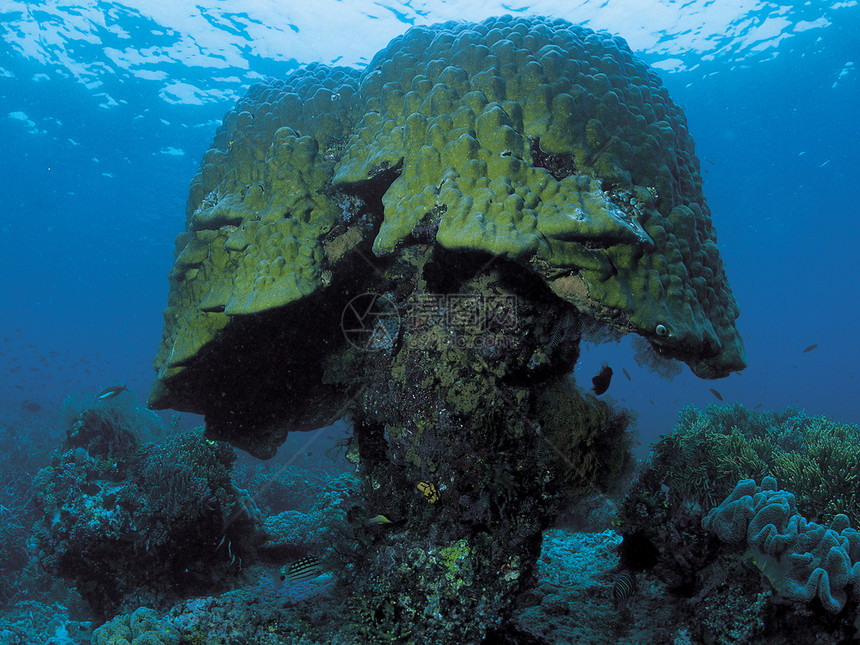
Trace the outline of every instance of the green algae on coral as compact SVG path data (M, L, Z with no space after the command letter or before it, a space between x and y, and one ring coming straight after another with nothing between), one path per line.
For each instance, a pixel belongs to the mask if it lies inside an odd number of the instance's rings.
M256 84L225 119L190 188L185 233L178 236L163 338L155 361L158 377L150 398L151 405L206 411L182 376L229 327L253 316L291 306L328 288L338 276L353 271L348 254L326 252L346 230L359 230L358 241L368 235L378 256L394 256L419 239L453 250L477 251L516 260L539 275L561 299L618 330L643 335L665 356L687 362L700 377L717 378L746 366L742 343L734 323L739 311L726 279L685 118L658 79L621 40L558 20L504 18L475 23L453 23L412 29L381 51L364 71L313 64L283 80Z
M468 542L462 539L451 545L443 548L439 550L440 562L446 570L445 576L457 590L471 583L469 580L472 565L469 561L471 550Z

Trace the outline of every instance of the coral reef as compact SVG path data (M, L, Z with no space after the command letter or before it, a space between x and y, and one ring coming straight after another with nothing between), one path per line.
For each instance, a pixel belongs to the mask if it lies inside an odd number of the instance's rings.
M32 495L31 486L32 476L46 461L58 439L52 428L43 426L37 429L18 419L8 418L0 410L0 606L20 598L21 591L19 577L28 563L27 542L35 519L31 502Z
M358 479L352 474L344 474L329 481L320 487L310 507L301 510L288 510L268 516L262 525L267 535L266 547L281 546L301 547L322 555L330 548L335 537L345 530L348 521L347 517L349 509L354 502L352 496L358 492L359 484Z
M637 575L636 591L620 611L613 605L613 583L622 567L617 550L622 537L610 530L591 533L581 533L552 528L545 532L541 555L536 567L534 582L520 598L509 622L521 632L518 639L504 642L531 643L523 635L532 636L536 643L580 643L584 645L655 643L672 643L677 635L691 626L682 602L668 594L665 585L651 576Z
M258 526L262 520L251 499L231 482L230 471L235 455L231 447L206 440L197 432L182 433L155 445L113 440L122 433L105 420L91 425L92 413L85 410L80 417L89 430L81 432L81 424L73 424L60 451L34 478L34 501L41 515L35 529L40 563L47 571L73 580L82 594L97 611L105 613L139 605L142 598L158 605L195 589L210 589L230 578L259 542Z
M806 520L797 510L793 494L776 488L775 478L765 476L760 487L752 480L742 480L724 501L706 515L702 522L705 529L712 531L724 542L732 544L746 543L751 548L751 557L780 595L797 602L808 602L817 598L828 612L839 613L845 606L847 599L846 590L852 586L855 594L860 594L860 532L850 527L847 515L837 515L828 528Z
M32 523L26 508L26 501L17 495L13 487L7 487L0 488L0 604L4 604L16 596L17 592L15 576L23 569L27 562L26 542L29 528Z
M11 606L0 609L0 643L12 645L28 645L32 644L47 645L91 645L92 630L90 621L72 619L67 608L56 602L50 604L33 600L18 601Z
M689 406L682 409L675 430L657 441L622 506L619 521L633 560L642 552L649 568L676 589L691 588L699 570L715 557L714 547L702 533L699 524L704 514L732 492L739 480L783 476L785 486L791 489L799 513L810 521L828 523L840 514L845 514L853 524L859 509L854 493L853 465L860 456L860 427L835 422L825 417L809 417L797 410L789 409L782 412L748 410L739 404L725 405L711 404L705 411ZM653 546L659 553L650 553Z
M804 642L822 638L834 644L855 638L859 625L856 621L857 581L860 574L860 532L850 527L847 515L830 513L834 499L824 500L821 487L805 490L806 505L820 499L822 508L812 517L830 517L825 524L810 520L800 507L801 495L777 489L775 478L763 474L759 488L751 478L734 483L722 504L710 501L725 485L723 479L735 472L767 472L791 462L807 463L806 472L837 473L852 457L849 446L856 429L822 417L810 418L795 410L751 412L738 405L710 406L705 412L686 407L674 432L661 438L638 474L613 523L625 537L618 551L622 566L665 582L669 593L684 599L698 620L687 630L692 642L756 643L766 636L774 643ZM839 500L851 497L845 483L817 479ZM832 448L823 447L823 436L835 439ZM847 448L849 455L833 454Z
M773 592L769 590L762 590L757 578L750 575L750 571L733 563L721 560L718 565L731 573L734 579L731 583L724 579L710 588L696 608L696 614L699 619L698 625L691 631L697 636L702 635L696 642L730 644L735 645L773 642L773 613L770 609L769 602ZM806 642L797 638L796 642Z
M206 415L206 435L269 458L290 431L314 429L348 414L354 431L349 453L358 467L361 497L329 561L351 592L346 628L355 642L479 642L502 622L535 567L542 533L570 500L617 491L631 465L629 415L582 393L569 379L585 331L640 334L661 356L686 362L699 377L719 378L746 366L735 322L739 311L727 284L685 119L658 80L620 40L560 21L505 18L475 24L453 23L412 29L378 54L364 72L312 64L284 80L255 85L226 118L190 189L185 233L179 235L150 405L200 412ZM270 520L271 529L288 536L296 516Z
M67 449L72 446L85 448L90 454L103 457L111 455L120 457L136 449L141 442L156 440L164 434L165 426L157 414L140 406L131 392L123 391L119 395L104 399L99 399L91 395L67 395L60 406L66 432L65 445Z
M553 474L561 479L566 493L573 498L592 495L596 490L608 495L616 494L631 472L633 464L630 454L633 436L628 430L633 424L632 414L625 410L617 409L589 394L585 394L575 388L565 379L559 379L545 384L538 398L539 415L538 420L544 440L543 446L545 450L564 455L577 455L579 461L574 469L564 460L557 460Z
M237 469L235 480L247 488L254 498L260 509L267 515L276 515L282 512L291 510L305 513L311 510L317 503L317 499L320 493L330 488L331 481L327 473L319 469L300 468L294 465L279 468L272 472L266 467L269 463L265 463L243 478L243 472Z
M284 607L285 596L276 592L268 593L261 587L257 587L252 594L247 591L228 592L217 597L195 598L180 602L164 615L164 619L180 631L184 643L207 645L242 645L248 643L264 645L315 645L325 643L332 645L347 645L355 642L339 635L340 617L337 612L337 606L329 602L324 593L308 596L300 611Z
M503 316L485 328L459 324L457 319L443 316L404 325L395 351L343 351L330 375L355 395L355 455L359 464L363 515L366 519L382 513L399 521L387 527L355 525L355 549L343 564L353 596L352 617L358 641L371 633L385 632L390 640L480 641L485 630L503 617L505 605L531 573L541 532L567 500L602 486L612 489L630 464L627 416L598 404L562 376L576 359L575 344L550 347L547 340L563 317L573 315L534 280L532 289L524 288L522 275L499 260L499 266L480 276L444 286L447 290L485 302L504 303L506 295L515 291L517 323L533 333L504 335ZM482 336L506 341L502 352L496 343L481 343ZM418 281L438 279L431 274Z
M716 555L717 550L701 527L702 508L686 499L654 478L646 467L624 499L614 524L624 537L620 552L623 565L635 571L646 570L666 583L673 593L688 596L695 594L700 572Z
M730 405L711 404L703 411L688 405L680 411L678 424L673 432L664 436L654 445L646 477L654 477L681 496L706 508L712 507L729 494L739 480L773 476L794 493L799 511L810 520L827 523L838 514L846 514L853 525L860 525L860 501L855 493L860 461L860 426L836 422L824 416L811 417L798 410L790 408L781 412L748 410L736 402Z
M177 629L167 622L161 619L157 611L149 608L141 607L129 615L121 615L106 623L93 632L93 645L178 645L180 641L180 635Z

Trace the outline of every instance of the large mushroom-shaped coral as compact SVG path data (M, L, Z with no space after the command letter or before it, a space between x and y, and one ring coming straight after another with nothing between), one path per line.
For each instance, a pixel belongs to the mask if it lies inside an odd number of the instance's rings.
M447 249L469 249L518 261L584 314L648 338L661 353L684 360L702 377L717 377L745 367L744 351L734 323L739 311L726 281L683 112L672 103L656 75L634 57L622 41L559 21L497 19L477 25L454 23L412 29L378 54L365 71L312 65L284 80L255 85L225 119L191 186L186 232L179 235L151 405L195 410L213 417L254 415L260 402L290 409L298 426L315 421L309 410L299 411L285 399L309 395L291 383L251 390L235 382L251 369L260 375L260 364L320 380L313 371L329 347L298 349L294 340L310 335L300 319L327 317L333 280L363 267L349 253L358 250L379 271L412 241L429 242ZM290 350L270 357L252 356L262 328L269 321ZM315 386L313 399L322 404L333 393ZM337 340L338 324L324 328ZM366 254L369 244L383 261Z
M735 321L739 311L726 281L684 116L654 74L634 57L623 41L558 20L504 18L476 24L452 23L412 29L379 53L364 71L311 65L286 79L255 85L225 119L191 186L185 232L179 235L151 404L206 414L207 434L268 457L290 430L307 430L346 413L352 415L369 515L386 511L409 519L377 549L364 552L361 570L391 581L408 580L414 592L394 599L366 589L364 611L388 624L457 615L478 638L534 564L540 531L551 519L559 494L611 488L629 465L624 417L576 390L565 378L575 364L581 334L601 326L642 335L662 355L684 361L703 378L721 377L746 365ZM458 590L474 584L474 605L464 606ZM445 640L444 620L439 633L423 636ZM509 539L506 549L493 537L503 534Z

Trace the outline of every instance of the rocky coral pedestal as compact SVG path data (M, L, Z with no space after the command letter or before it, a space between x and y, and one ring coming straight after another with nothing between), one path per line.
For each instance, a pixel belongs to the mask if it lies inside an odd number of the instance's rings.
M331 361L337 382L350 391L355 454L363 481L362 518L384 515L392 523L369 527L359 534L366 546L357 553L352 583L355 624L367 634L385 633L396 643L409 636L417 642L477 642L503 620L509 601L527 582L540 551L541 535L568 496L613 489L630 464L625 417L575 388L565 377L577 360L581 322L569 306L559 302L541 282L512 263L412 247L390 270L397 290L378 297L387 302L365 345L348 347ZM395 326L388 311L404 312Z

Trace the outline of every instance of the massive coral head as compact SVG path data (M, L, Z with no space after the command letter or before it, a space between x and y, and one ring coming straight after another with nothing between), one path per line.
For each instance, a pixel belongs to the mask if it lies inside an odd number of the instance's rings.
M190 189L186 231L179 235L150 405L203 412L222 425L231 414L241 428L231 440L265 425L266 414L291 417L302 428L320 416L295 414L288 400L308 396L329 413L340 403L320 386L318 367L339 335L335 325L346 288L368 290L393 259L414 242L481 252L519 262L582 313L647 339L662 355L686 362L702 378L718 378L746 366L743 345L735 325L739 310L728 285L685 117L652 70L638 61L623 41L560 20L504 18L474 24L456 23L414 28L382 50L364 72L312 64L283 80L256 84L225 119ZM237 384L262 364L256 392ZM274 379L286 384L283 396L266 384ZM283 437L269 426L273 443ZM308 387L291 390L299 379Z

